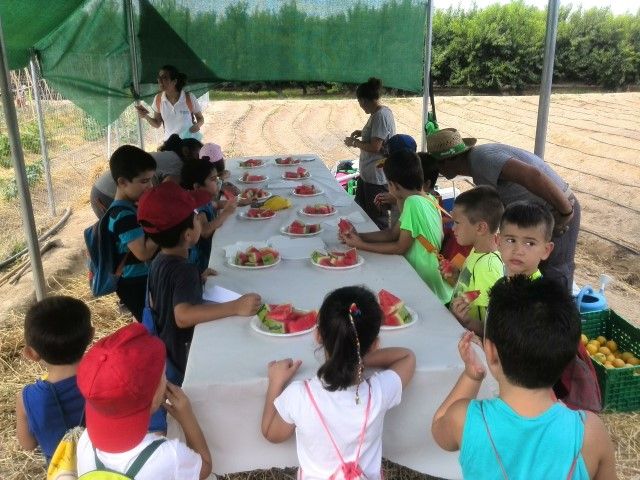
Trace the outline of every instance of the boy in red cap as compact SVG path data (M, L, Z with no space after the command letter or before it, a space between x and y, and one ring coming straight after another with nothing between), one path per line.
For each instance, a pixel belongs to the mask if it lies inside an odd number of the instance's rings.
M145 193L139 201L138 219L146 234L162 248L152 263L149 274L149 293L155 319L155 329L165 344L167 351L167 374L171 382L181 385L186 367L188 351L196 324L236 315L245 316L255 315L261 304L260 296L254 293L246 294L234 301L216 304L204 304L202 297L202 283L197 265L188 261L189 249L196 245L200 237L201 225L199 221L195 221L197 213L193 210L211 200L210 195L202 190L187 192L174 182L165 182Z
M97 342L84 356L78 368L77 379L78 386L86 401L85 414L87 428L78 441L77 450L77 471L79 475L96 470L108 470L118 472L139 480L174 479L178 480L203 479L210 475L212 467L210 454L206 441L185 394L180 388L167 382L164 374L165 348L159 339L149 334L143 325L136 323L124 327ZM166 409L182 427L185 435L186 445L176 439L169 440L157 434L147 432L151 413L164 403Z

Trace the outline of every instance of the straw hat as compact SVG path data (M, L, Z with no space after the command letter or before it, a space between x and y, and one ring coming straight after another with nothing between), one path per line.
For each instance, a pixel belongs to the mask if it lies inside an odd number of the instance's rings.
M453 128L446 128L437 131L432 134L427 136L427 151L429 155L437 160L442 160L459 155L467 151L476 144L477 139L473 138L462 138L459 132Z

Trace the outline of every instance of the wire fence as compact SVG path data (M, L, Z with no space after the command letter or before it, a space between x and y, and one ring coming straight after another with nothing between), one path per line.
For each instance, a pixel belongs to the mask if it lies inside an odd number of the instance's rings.
M125 143L138 144L137 116L134 108L130 107L114 122L108 127L102 126L69 101L50 88L44 80L39 81L42 108L56 215L52 215L47 191L32 81L29 70L11 71L11 80L35 219L38 233L53 225L67 207L77 208L88 203L91 186L98 175L108 168L108 158L114 149ZM0 217L2 225L0 229L0 261L23 248L26 244L14 172L9 145L6 120L0 110ZM162 141L161 130L144 128L146 150L155 149ZM6 100L0 97L0 103Z

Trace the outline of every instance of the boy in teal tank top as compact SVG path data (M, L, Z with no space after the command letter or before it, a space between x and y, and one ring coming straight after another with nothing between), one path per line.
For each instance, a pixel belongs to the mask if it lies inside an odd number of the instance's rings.
M496 281L504 276L504 268L500 254L497 250L497 232L504 209L497 191L491 186L480 186L462 193L455 200L452 212L453 232L458 243L463 246L469 245L473 247L459 272L450 272L447 278L455 284L452 299L449 308L461 325L477 334L482 336L489 298L489 291ZM443 276L447 277L447 272L443 270Z
M471 345L472 332L466 332L459 344L459 349L465 368L453 389L434 415L431 429L435 441L446 451L460 451L459 460L464 478L475 479L581 480L585 479L616 480L613 446L600 419L594 414L571 410L553 399L552 385L557 381L566 365L575 357L580 333L580 320L575 304L563 285L547 278L532 280L523 275L500 279L491 290L483 347L488 367L499 384L499 398L475 400L486 372Z

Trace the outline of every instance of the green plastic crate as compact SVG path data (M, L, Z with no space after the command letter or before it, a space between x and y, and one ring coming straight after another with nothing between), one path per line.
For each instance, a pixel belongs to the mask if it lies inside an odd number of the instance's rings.
M608 369L598 362L591 359L597 374L602 396L603 410L630 412L640 410L640 365L633 367L628 367L616 369ZM589 339L593 339L601 335L617 343L619 351L632 352L636 358L640 358L640 329L629 323L611 310L600 311L582 314L582 331Z

